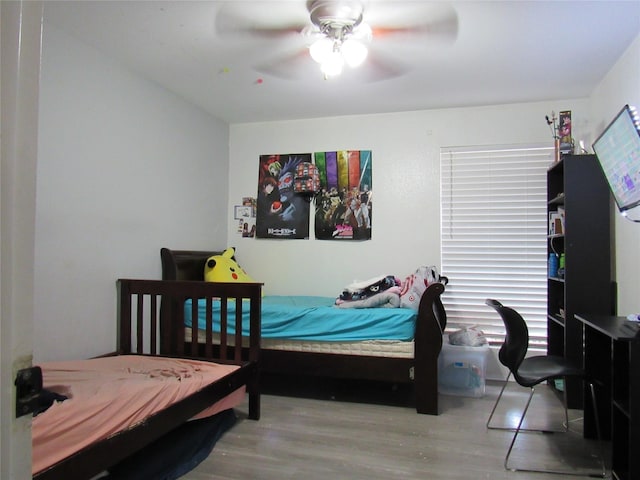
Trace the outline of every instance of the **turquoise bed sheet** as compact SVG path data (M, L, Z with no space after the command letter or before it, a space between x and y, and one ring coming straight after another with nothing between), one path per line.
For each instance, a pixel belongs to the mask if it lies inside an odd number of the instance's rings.
M342 309L334 306L335 299L331 297L303 296L265 296L262 300L262 337L309 341L331 341L335 342L377 340L397 340L408 341L413 339L417 314L415 310L407 308L382 308ZM202 299L198 301L198 327L203 330L206 326L206 301ZM220 302L216 299L213 304L214 331L219 333ZM249 314L247 305L243 310L243 336L249 336ZM191 300L185 302L185 325L191 327ZM235 301L229 301L228 308L229 323L233 323L235 315ZM230 325L228 333L235 334L234 326Z

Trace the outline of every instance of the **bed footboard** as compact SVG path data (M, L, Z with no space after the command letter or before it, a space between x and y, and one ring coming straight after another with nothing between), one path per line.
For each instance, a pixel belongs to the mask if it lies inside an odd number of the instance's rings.
M446 326L446 313L441 301L440 296L444 291L445 286L441 283L432 283L423 294L419 306L414 343L414 385L416 400L416 409L418 413L438 415L438 357L442 347L442 335Z
M438 399L438 357L442 347L442 333L446 326L446 313L440 298L445 288L442 283L434 283L428 287L422 296L418 312L414 342L414 358L378 357L263 349L261 353L261 370L266 373L379 381L403 384L412 382L415 396L415 405L417 413L435 415L439 414Z
M249 418L260 419L259 371L258 367L260 355L261 303L262 283L224 283L119 279L117 283L118 291L118 354L138 354L161 355L201 359L224 363L235 363L252 372L246 384L249 397ZM189 345L185 343L184 303L192 299L192 305L197 306L197 300L205 298L208 313L212 311L213 299L220 299L223 306L231 302L235 303L235 314L230 319L226 308L222 308L220 319L222 332L215 343L210 319L207 327L207 337L204 345L198 345L197 330L193 330L194 337ZM248 338L242 336L242 316L248 308L250 322L250 334ZM226 334L227 327L233 325L236 333L232 336ZM192 321L197 322L197 308L192 308Z
M212 361L239 366L221 378L149 417L102 440L95 442L34 475L36 480L78 480L90 478L114 465L172 430L244 385L249 395L249 418L260 419L260 400L259 381L261 284L217 284L200 282L137 280L122 279L117 281L118 303L118 354L161 355ZM227 336L223 334L215 346L209 337L204 353L195 350L185 349L184 304L186 299L208 298L208 309L212 298L225 299L230 302L236 302L236 311L240 312L235 319L223 319L224 324L235 322L236 328L242 319L241 314L243 308L248 308L250 317L250 335L248 339L236 338L237 345L248 344L238 349L227 345ZM176 309L176 317L161 317L162 309Z

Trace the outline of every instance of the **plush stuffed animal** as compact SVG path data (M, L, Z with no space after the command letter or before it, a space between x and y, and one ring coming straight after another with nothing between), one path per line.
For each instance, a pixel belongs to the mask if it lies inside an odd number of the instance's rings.
M229 247L220 255L216 255L209 257L205 263L204 272L204 280L210 282L238 282L243 283L254 282L254 280L239 266L234 257L235 251L235 247Z
M422 294L431 283L440 282L444 284L448 284L448 278L439 274L437 266L421 266L416 270L414 274L409 275L401 284L400 302L400 306L404 308L410 308L418 310Z

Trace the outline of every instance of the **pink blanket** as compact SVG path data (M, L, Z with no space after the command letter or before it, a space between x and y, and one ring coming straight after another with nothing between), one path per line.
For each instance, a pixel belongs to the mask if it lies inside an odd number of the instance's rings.
M90 444L105 438L134 424L199 390L239 367L232 365L225 365L184 359L138 356L115 356L79 361L51 362L41 365L43 371L44 387L70 398L62 402L54 403L49 409L34 418L32 432L33 453L32 472L37 473ZM241 388L206 410L211 415L237 405L244 399L245 389Z

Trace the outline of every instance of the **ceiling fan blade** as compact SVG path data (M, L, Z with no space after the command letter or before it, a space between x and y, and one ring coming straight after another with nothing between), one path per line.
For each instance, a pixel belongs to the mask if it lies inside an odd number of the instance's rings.
M214 20L214 32L220 36L252 36L266 38L275 38L300 33L309 23L308 14L303 3L299 2L266 1L256 2L238 2L223 2L216 12Z
M396 37L400 40L407 36L428 36L430 42L436 42L440 44L450 44L456 40L458 32L458 16L456 11L451 5L444 3L430 3L422 4L418 2L412 2L404 9L394 8L395 15L384 13L384 4L373 3L377 8L366 20L371 23L374 39L391 39ZM387 7L398 4L396 2L391 2ZM384 18L378 18L383 14Z
M409 66L397 60L391 56L384 54L378 50L371 48L363 65L344 74L352 75L359 80L365 82L375 82L387 80L405 75L409 70Z
M255 70L263 74L283 79L289 80L302 78L310 71L317 69L318 75L321 75L319 65L312 60L306 48L305 48L281 56L273 60L254 66Z
M265 39L286 37L284 41L275 43L272 59L253 66L255 70L263 74L284 79L309 79L315 76L322 77L320 66L312 60L307 49L316 38L325 36L323 27L310 23L309 13L314 6L327 7L335 0L280 1L263 0L248 2L221 2L215 17L215 30L218 35ZM458 35L458 16L456 11L449 3L399 0L372 1L368 1L363 20L373 28L373 40L369 47L369 54L363 66L353 69L346 67L343 74L364 82L374 82L398 77L407 73L411 64L401 62L394 53L398 47L394 42L402 42L402 51L420 46L453 43ZM407 42L409 36L413 41Z

